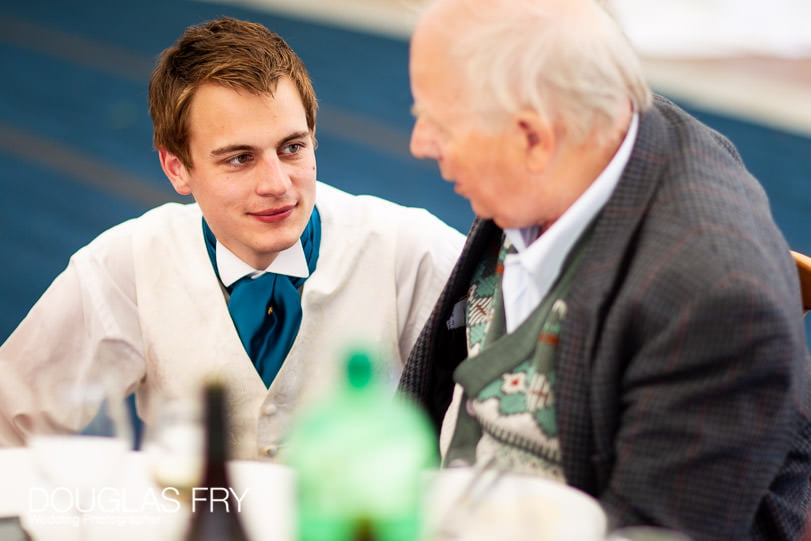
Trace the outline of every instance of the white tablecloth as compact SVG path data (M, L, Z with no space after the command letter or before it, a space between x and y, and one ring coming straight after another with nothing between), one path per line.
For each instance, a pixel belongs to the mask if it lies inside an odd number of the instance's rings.
M499 540L522 541L527 539L601 541L606 533L606 517L595 499L563 484L534 477L499 474L491 470L476 482L470 483L474 470L462 468L426 473L425 519L428 531L437 532L439 522L444 526L453 526L462 541ZM91 498L96 504L83 515L85 541L127 541L131 540L174 541L182 538L189 519L188 509L161 499L161 489L151 481L146 453L129 453L126 457L117 485L109 487L105 495ZM28 448L0 449L0 517L18 516L35 541L78 541L80 532L76 513L64 507L41 477ZM231 479L242 505L240 516L251 541L294 541L294 473L286 467L266 462L235 461L229 464Z
M184 529L188 523L188 510L172 503L175 494L169 493L166 499L161 496L161 489L151 481L146 454L133 452L128 455L116 486L106 487L104 493L100 492L83 518L87 536L90 540L121 541L137 540L168 541L182 539ZM78 516L61 505L67 491L56 491L43 481L28 449L22 448L0 449L0 517L19 516L32 537L38 541L67 541L79 539ZM291 471L279 465L261 462L236 461L229 464L229 470L234 488L242 499L240 516L251 540L289 541L293 539L292 525L293 515L293 476Z

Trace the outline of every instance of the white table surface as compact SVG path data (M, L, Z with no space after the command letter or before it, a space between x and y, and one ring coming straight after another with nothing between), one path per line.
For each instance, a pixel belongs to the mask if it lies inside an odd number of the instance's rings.
M87 512L86 532L91 540L120 541L138 540L167 541L181 539L188 520L188 510L177 511L177 507L160 498L161 489L154 484L149 476L147 458L144 453L133 452L128 455L115 491L116 510L111 512ZM38 541L67 541L79 539L79 529L75 524L76 516L44 502L44 486L30 452L25 448L0 449L0 517L19 516L31 536ZM265 462L236 461L229 464L231 480L238 494L243 495L241 517L248 534L253 541L288 541L293 539L292 509L293 473L285 467Z
M471 469L450 469L426 474L426 520L429 525L451 517L462 530L459 541L544 539L548 541L557 540L601 541L606 533L606 517L595 499L563 484L534 477L502 475L495 483L487 480L474 484L473 493L483 490L484 498L475 498L475 506L470 512L449 514L449 509L460 505L460 495L470 488ZM160 490L150 478L146 453L133 452L127 455L119 484L124 504L114 512L87 512L86 541L127 541L131 540L170 541L182 539L188 520L188 511L143 504L146 495L160 495ZM251 541L294 541L294 473L286 467L266 462L235 461L229 464L232 484L240 496L244 495L240 516ZM0 517L19 517L34 541L78 541L80 532L74 521L77 517L69 512L61 512L52 505L44 512L45 504L38 503L44 486L28 448L0 449Z

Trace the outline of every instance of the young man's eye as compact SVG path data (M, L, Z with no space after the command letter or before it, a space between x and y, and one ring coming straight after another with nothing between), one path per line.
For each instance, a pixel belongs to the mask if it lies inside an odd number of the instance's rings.
M235 156L227 160L226 164L227 163L231 165L243 165L248 162L252 159L251 154L244 153Z
M292 143L283 147L283 154L296 154L305 146L301 143Z

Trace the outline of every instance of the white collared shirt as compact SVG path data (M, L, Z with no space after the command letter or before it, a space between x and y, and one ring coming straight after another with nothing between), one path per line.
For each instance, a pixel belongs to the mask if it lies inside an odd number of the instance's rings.
M589 187L558 220L537 238L538 227L505 230L505 234L517 250L517 254L510 254L505 257L502 288L507 332L511 333L522 324L547 295L568 254L587 226L600 211L613 192L629 159L636 137L638 125L638 115L634 114L623 142L605 169Z
M230 287L234 282L249 274L253 280L268 272L285 275L306 278L310 274L301 242L299 239L294 245L278 253L269 266L262 270L258 270L244 262L217 240L216 247L216 254L217 268L222 282L225 287Z

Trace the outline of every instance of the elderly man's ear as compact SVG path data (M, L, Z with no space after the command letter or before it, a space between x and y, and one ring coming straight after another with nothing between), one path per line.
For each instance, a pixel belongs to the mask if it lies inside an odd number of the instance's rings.
M529 171L537 173L545 170L557 145L557 139L553 124L534 111L522 111L513 116L513 122L525 159Z

